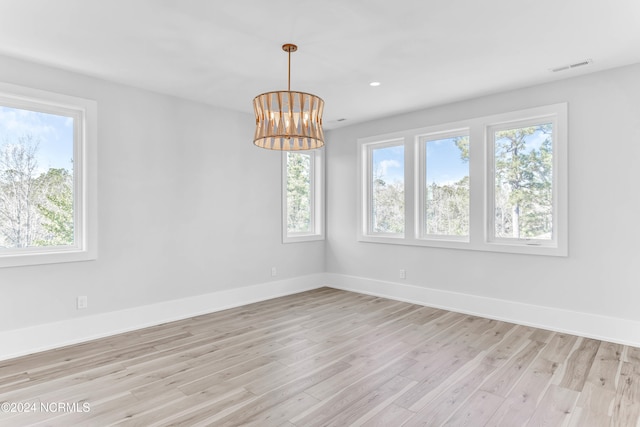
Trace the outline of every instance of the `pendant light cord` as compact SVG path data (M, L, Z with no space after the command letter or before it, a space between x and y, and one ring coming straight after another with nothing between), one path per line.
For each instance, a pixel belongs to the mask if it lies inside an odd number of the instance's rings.
M290 93L290 77L291 71L290 73L291 68L290 64L291 60L291 50L288 50L288 90Z

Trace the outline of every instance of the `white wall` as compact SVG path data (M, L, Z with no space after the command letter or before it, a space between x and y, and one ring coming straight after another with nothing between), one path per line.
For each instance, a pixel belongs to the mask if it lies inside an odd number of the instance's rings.
M640 320L640 248L640 193L637 188L640 183L640 65L636 65L425 110L338 129L328 133L327 156L327 271L346 288L400 297L400 288L429 290L436 299L446 294L453 306L468 297L480 297L508 303L514 308L529 306L557 309L554 313L580 312L596 316L606 316L635 322ZM567 101L569 110L569 257L534 256L356 242L357 183L356 138L421 127ZM566 323L555 328L576 331L581 329ZM398 269L406 269L407 280L398 279ZM516 310L511 318L522 321Z
M92 99L98 102L99 224L99 252L97 261L0 269L0 331L65 321L168 301L312 274L324 271L324 241L283 245L281 241L280 154L253 147L252 141L254 121L253 116L219 109L9 58L0 57L0 81ZM76 311L75 300L77 295L88 295L89 309ZM278 267L278 277L271 278L271 266Z
M640 181L640 65L633 66L406 114L327 132L327 241L282 245L280 230L280 154L252 147L253 117L0 56L0 81L98 100L99 130L99 257L97 261L0 269L0 359L157 321L165 315L186 315L278 294L326 284L407 299L423 290L422 301L465 311L474 311L527 323L521 312L527 311L536 317L573 313L548 326L640 345L640 288L636 266L640 265L639 232L640 202L636 186ZM356 138L566 101L569 105L569 257L561 258L363 243L356 242ZM606 330L609 318L628 321L617 334ZM79 295L89 296L89 309L76 311L75 298ZM397 279L400 267L407 271L407 280ZM278 267L278 278L270 277L271 266ZM582 329L570 323L584 320Z

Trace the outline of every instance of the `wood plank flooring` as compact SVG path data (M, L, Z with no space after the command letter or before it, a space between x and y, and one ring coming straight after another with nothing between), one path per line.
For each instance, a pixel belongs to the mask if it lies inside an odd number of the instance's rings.
M569 427L640 426L640 349L328 288L324 288L6 361L0 361L0 426L290 426L565 426Z

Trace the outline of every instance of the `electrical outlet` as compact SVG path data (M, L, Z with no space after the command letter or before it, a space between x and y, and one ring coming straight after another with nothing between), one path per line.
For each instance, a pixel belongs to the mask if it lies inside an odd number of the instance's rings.
M399 272L399 278L402 279L406 279L406 271L404 269L400 269Z
M78 296L77 299L77 309L86 309L88 306L88 297L86 296Z
M271 276L273 277L277 276L277 269L276 267L272 267L271 270Z

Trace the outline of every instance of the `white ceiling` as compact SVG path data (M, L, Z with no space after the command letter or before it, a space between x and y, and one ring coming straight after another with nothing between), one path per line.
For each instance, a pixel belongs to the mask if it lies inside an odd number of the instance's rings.
M159 92L251 113L253 97L262 92L286 89L287 57L280 45L290 41L300 47L292 56L292 90L311 92L325 99L325 128L331 128L477 96L640 62L640 0L201 0L0 0L0 53ZM592 58L592 65L555 73L549 69ZM375 89L368 85L373 79L383 84Z

